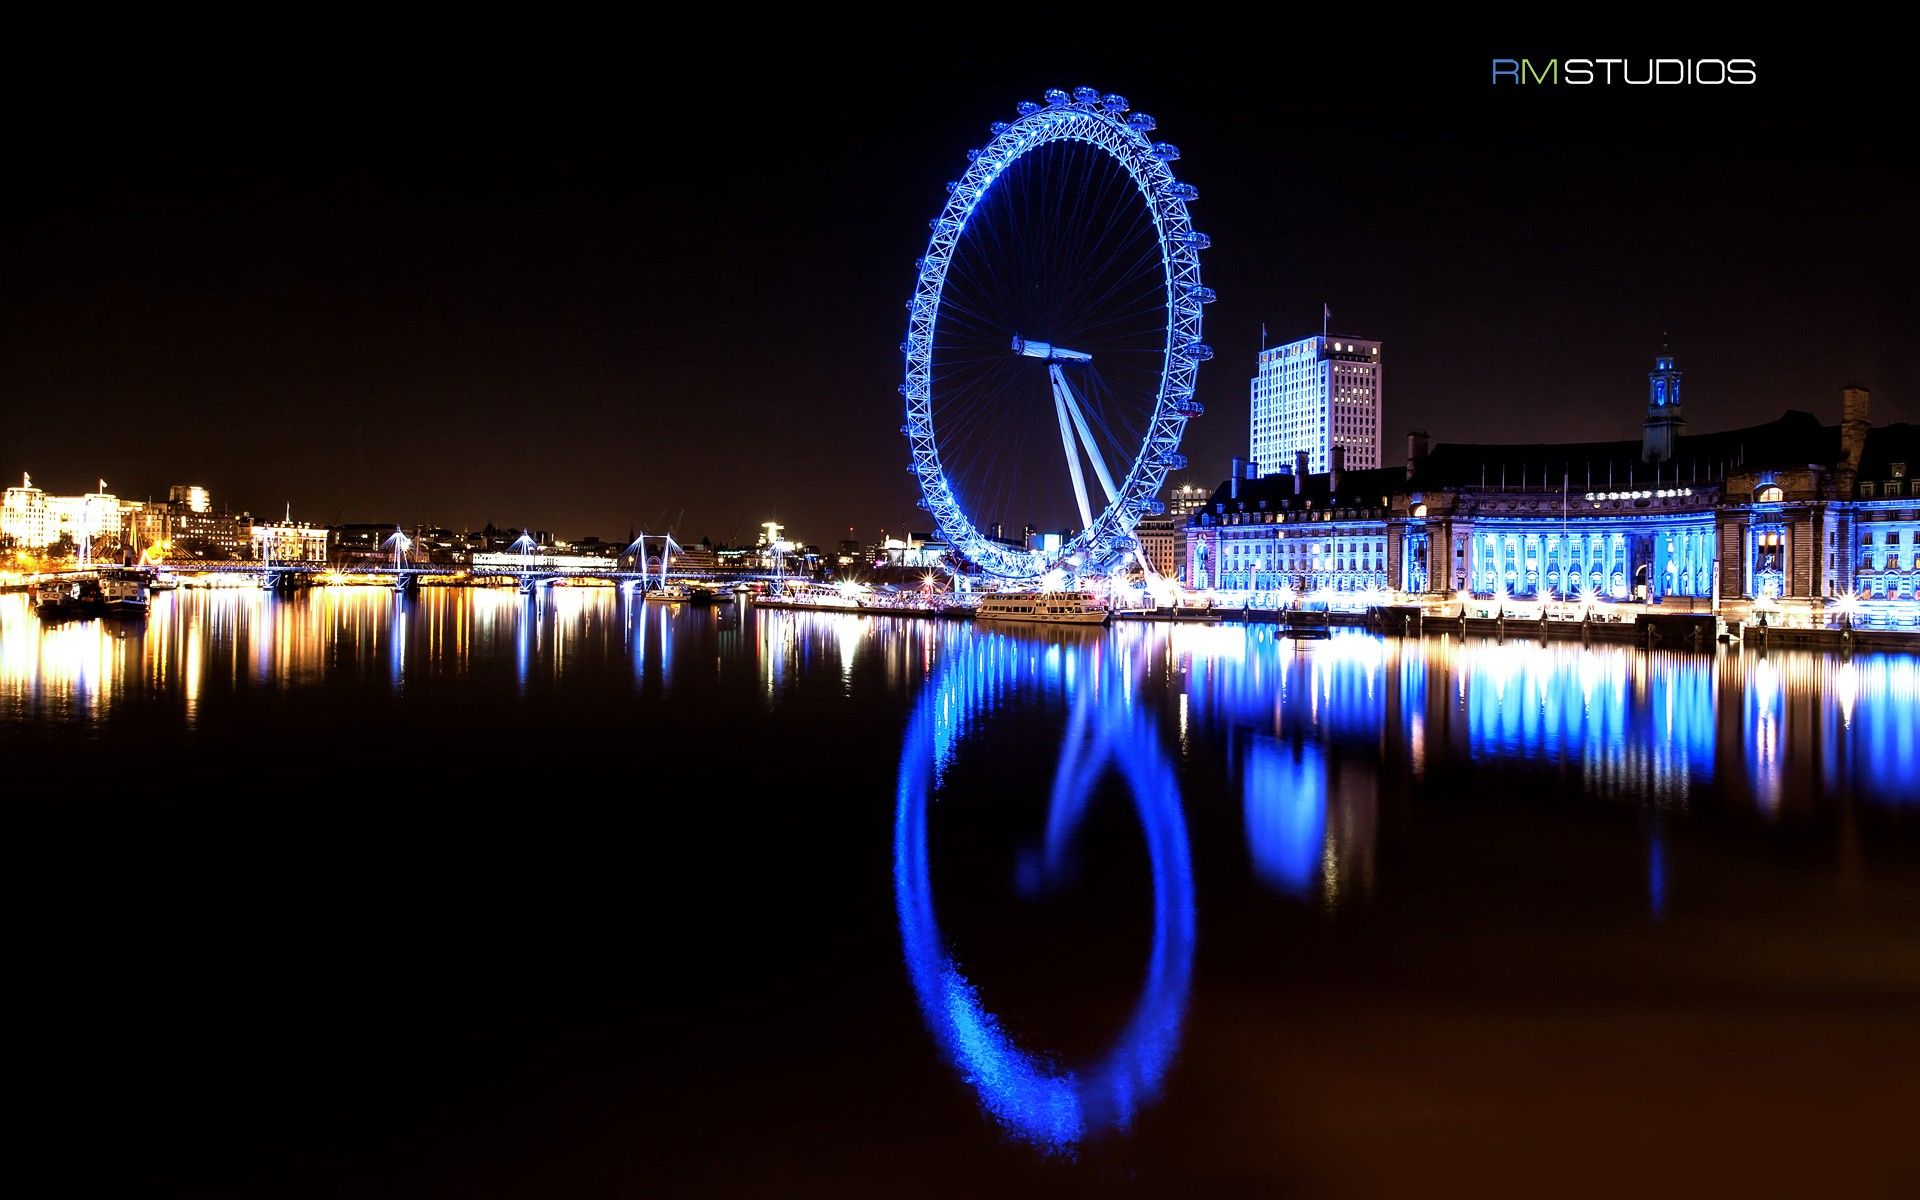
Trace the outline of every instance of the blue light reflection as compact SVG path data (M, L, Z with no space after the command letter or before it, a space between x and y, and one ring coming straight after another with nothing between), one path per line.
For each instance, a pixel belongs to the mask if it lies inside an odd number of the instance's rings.
M1280 744L1269 738L1255 738L1247 748L1243 790L1246 838L1254 870L1264 881L1294 896L1308 896L1316 884L1325 844L1327 817L1327 767L1323 752L1313 743Z
M1050 1151L1066 1152L1094 1131L1127 1128L1141 1105L1155 1097L1177 1050L1191 979L1195 925L1192 869L1179 789L1153 721L1128 699L1143 656L1119 654L1098 639L1046 645L997 634L976 632L957 637L924 689L910 721L900 761L894 851L896 908L910 977L923 1018L952 1065L975 1090L983 1107L1013 1135ZM958 748L980 717L1017 695L1070 704L1069 727L1050 800L1046 853L1051 861L1064 854L1094 783L1110 768L1127 782L1145 838L1154 888L1153 938L1142 992L1131 1017L1103 1058L1080 1069L1064 1069L1014 1043L945 948L934 907L927 842L927 810Z

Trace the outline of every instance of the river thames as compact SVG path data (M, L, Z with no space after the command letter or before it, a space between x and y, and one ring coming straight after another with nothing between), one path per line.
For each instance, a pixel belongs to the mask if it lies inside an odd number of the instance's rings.
M1920 1032L1920 658L1660 653L1617 647L1344 634L1301 644L1238 625L1059 630L654 604L606 588L513 592L336 588L283 597L242 590L163 594L146 622L40 624L21 595L0 597L0 745L5 745L14 1086L29 1108L20 1143L57 1161L70 1190L225 1196L337 1194L977 1194L1185 1187L1338 1195L1536 1189L1553 1194L1907 1187L1920 1170L1911 1074Z

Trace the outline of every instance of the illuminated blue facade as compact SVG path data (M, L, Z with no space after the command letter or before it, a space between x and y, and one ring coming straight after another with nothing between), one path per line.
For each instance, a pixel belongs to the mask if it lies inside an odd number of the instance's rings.
M1909 473L1920 461L1920 429L1906 424L1872 428L1865 389L1843 389L1841 423L1828 425L1809 412L1791 411L1766 424L1701 435L1686 433L1677 360L1664 347L1651 373L1641 440L1548 444L1442 444L1428 449L1424 433L1410 439L1406 469L1301 476L1292 472L1229 479L1188 523L1188 578L1197 587L1271 598L1378 591L1409 595L1644 602L1700 609L1721 600L1800 602L1815 612L1857 605L1863 623L1920 624L1920 485Z
M1262 477L1230 479L1189 521L1187 533L1187 578L1191 586L1263 596L1355 595L1402 586L1393 556L1399 544L1394 523L1397 493L1405 493L1405 475L1399 468L1314 475L1287 471Z

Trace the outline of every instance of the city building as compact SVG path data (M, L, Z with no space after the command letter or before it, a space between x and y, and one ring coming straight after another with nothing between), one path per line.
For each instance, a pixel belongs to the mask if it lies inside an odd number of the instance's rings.
M880 548L885 565L901 567L934 567L944 563L950 547L946 540L933 533L919 533L909 532L904 540L897 538L883 538ZM877 560L875 565L883 565Z
M1178 519L1181 523L1208 503L1213 490L1193 480L1184 480L1167 488L1165 503L1167 515Z
M1333 447L1331 472L1313 473L1308 468L1308 451L1298 451L1290 468L1260 476L1254 464L1235 462L1234 473L1215 492L1210 504L1191 518L1186 531L1187 580L1194 588L1307 598L1316 593L1359 593L1390 588L1399 573L1390 553L1397 543L1391 528L1396 514L1406 511L1407 476L1403 468L1346 471L1343 446Z
M1261 351L1251 387L1250 462L1259 470L1291 470L1299 453L1306 452L1309 474L1330 472L1334 447L1343 447L1346 468L1364 471L1381 467L1382 375L1381 342L1336 335L1311 337Z
M250 547L252 559L263 562L286 563L323 563L328 562L332 531L328 527L291 520L290 509L281 523L255 523L251 526Z
M95 556L118 552L125 523L124 512L133 507L110 492L102 479L96 492L73 495L52 495L33 485L30 475L23 473L21 485L7 488L0 500L0 538L19 548L38 550L66 541L78 549L84 540Z
M214 504L210 492L202 485L176 484L169 487L167 501L143 503L129 513L128 540L141 552L158 547L158 553L169 561L198 559L220 561L244 558L251 552L251 518Z
M1134 529L1134 536L1138 542L1142 557L1154 573L1162 578L1185 579L1185 519L1170 512L1141 518Z
M1871 426L1866 388L1843 388L1837 425L1796 409L1764 424L1691 435L1681 412L1677 361L1664 345L1650 377L1639 439L1533 444L1432 444L1424 431L1409 435L1405 467L1349 471L1339 445L1332 447L1332 471L1313 473L1300 450L1291 469L1264 476L1251 464L1239 464L1187 524L1187 565L1192 586L1237 591L1349 592L1381 589L1410 594L1625 600L1707 607L1720 600L1818 603L1852 597L1872 611L1920 601L1920 490L1911 472L1920 464L1920 425Z
M202 514L211 511L211 497L207 489L200 485L176 484L169 487L168 504L179 506L189 513Z
M329 561L344 567L377 565L391 560L391 548L388 541L398 527L395 522L357 522L333 526L330 531Z

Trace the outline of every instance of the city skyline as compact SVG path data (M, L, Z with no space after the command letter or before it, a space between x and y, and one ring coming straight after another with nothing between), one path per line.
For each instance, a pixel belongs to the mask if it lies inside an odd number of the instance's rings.
M1914 167L1889 149L1890 115L1867 106L1844 124L1813 115L1822 81L1804 59L1767 58L1755 88L1533 95L1489 88L1484 45L1401 58L1372 47L1369 62L1420 93L1406 102L1342 89L1342 63L1308 63L1270 80L1239 52L1215 49L1195 62L1094 37L1082 44L810 69L752 45L736 48L753 87L720 86L690 113L670 80L577 79L536 96L448 111L433 72L374 71L356 104L319 104L300 96L300 74L257 80L261 104L240 114L189 88L162 92L130 119L113 101L141 77L118 78L22 144L4 214L36 233L2 283L11 321L0 460L51 478L143 480L142 459L158 455L222 493L326 523L444 516L603 535L632 523L738 542L770 515L819 535L925 529L898 432L901 307L940 191L1016 97L1086 82L1123 90L1179 131L1198 224L1210 232L1208 337L1220 356L1198 373L1203 416L1183 445L1198 477L1216 476L1247 443L1242 391L1264 325L1280 340L1309 334L1327 303L1343 326L1393 344L1396 381L1382 427L1388 452L1415 425L1441 439L1491 441L1522 407L1547 439L1625 436L1624 387L1663 328L1690 365L1689 419L1699 428L1731 427L1786 407L1815 407L1849 381L1868 384L1886 421L1920 417L1920 369L1902 350L1916 300L1889 264L1910 243ZM833 187L794 187L824 169Z
M300 12L297 34L168 12L161 34L21 32L0 92L15 117L0 171L0 699L16 892L22 1172L83 1196L651 1196L1402 1195L1776 1191L1804 1180L1862 1196L1912 1191L1916 1154L1897 1126L1920 971L1912 952L1920 761L1920 190L1904 71L1842 20L1775 42L1743 19L1707 39L1663 18L1432 34L1392 13L1078 9L668 14L638 31Z

